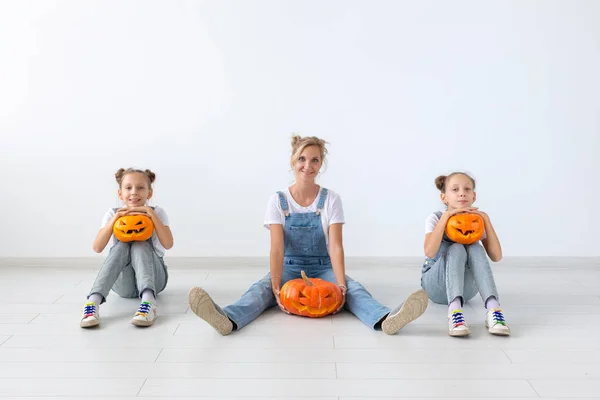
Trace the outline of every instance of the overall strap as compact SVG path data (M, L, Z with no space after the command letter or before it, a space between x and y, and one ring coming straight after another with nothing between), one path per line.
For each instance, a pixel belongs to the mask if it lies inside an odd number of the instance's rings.
M289 212L288 202L287 201L283 192L279 191L277 193L279 197L280 204L284 212L286 217L288 217L290 213Z
M320 214L320 210L324 207L324 203L328 193L328 191L326 188L322 188L321 190L321 194L318 201L316 214L318 215Z

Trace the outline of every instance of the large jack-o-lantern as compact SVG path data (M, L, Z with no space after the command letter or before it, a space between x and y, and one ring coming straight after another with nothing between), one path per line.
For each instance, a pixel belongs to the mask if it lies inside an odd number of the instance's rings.
M343 296L340 288L333 283L317 278L307 278L305 272L301 271L302 278L291 280L285 283L280 292L280 301L290 313L297 315L315 318L319 317L323 317L336 311L340 306L343 300Z
M456 214L449 218L446 228L446 233L449 239L457 243L466 244L471 244L480 240L483 235L485 226L482 217L476 214L464 213L460 214Z
M113 227L113 232L116 238L122 242L141 241L148 240L152 235L154 227L151 218L145 215L141 215L126 215L118 218Z

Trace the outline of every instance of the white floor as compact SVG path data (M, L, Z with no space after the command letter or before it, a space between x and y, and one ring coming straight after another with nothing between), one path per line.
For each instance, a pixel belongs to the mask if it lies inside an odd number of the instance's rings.
M273 309L242 330L223 338L187 309L187 290L194 285L203 286L223 306L235 300L253 282L267 271L265 260L239 259L170 259L170 284L159 297L159 319L151 328L137 328L129 323L139 302L112 294L101 308L102 324L98 329L85 330L78 327L80 310L101 261L97 259L0 259L0 398L88 398L117 399L152 398L239 399L243 398L333 400L467 398L600 398L600 259L531 259L509 259L494 266L503 307L514 334L508 338L490 336L483 328L484 312L481 299L474 299L464 311L474 333L465 340L446 336L446 306L431 304L423 317L393 336L370 330L348 312L318 320L289 316ZM419 259L349 259L347 273L362 282L383 304L394 306L419 285L420 272Z

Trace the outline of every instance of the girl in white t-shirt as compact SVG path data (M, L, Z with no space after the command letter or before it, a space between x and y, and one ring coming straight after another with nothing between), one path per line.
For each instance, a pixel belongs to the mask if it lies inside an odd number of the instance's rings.
M276 305L285 312L289 313L280 301L280 289L285 282L301 277L301 271L305 271L308 277L321 279L337 284L341 290L344 299L336 313L344 307L371 328L383 330L387 334L394 334L407 324L422 315L427 306L428 300L425 291L420 289L410 295L404 303L392 310L376 301L363 286L345 274L345 264L342 240L342 227L345 222L341 198L337 193L319 186L315 182L326 155L325 141L315 137L304 137L294 136L292 140L292 152L291 163L296 180L292 186L271 196L268 204L264 225L270 231L271 239L270 262L270 273L250 287L236 303L222 309L214 303L206 291L198 287L190 289L189 302L192 311L207 322L221 334L226 335L243 327L255 319L265 310Z
M81 328L95 327L100 323L99 314L99 305L105 301L111 289L122 297L131 298L141 297L141 303L131 322L138 326L151 326L158 316L155 295L165 289L168 278L167 267L163 260L164 252L173 246L173 238L165 210L159 207L148 207L147 202L153 195L152 185L156 175L148 169L144 171L130 168L126 170L121 168L114 175L119 186L118 195L124 204L122 208L109 209L103 217L102 223L93 245L94 252L101 253L108 244L109 253L99 272L85 303L80 323ZM154 228L151 238L143 241L122 242L116 239L113 233L113 225L121 216L142 214L151 218Z
M474 179L465 173L456 172L446 176L439 176L435 181L436 186L441 193L441 200L447 207L445 212L436 212L427 217L424 248L426 257L422 270L422 286L427 292L431 300L440 304L448 304L448 327L450 336L465 336L470 334L470 330L465 320L462 310L463 303L471 299L479 292L487 310L485 324L490 333L498 335L509 335L510 331L498 302L498 295L492 270L487 255L496 263L502 258L502 250L498 238L488 215L472 206L476 199ZM484 222L485 230L481 242L465 245L453 242L445 233L445 228L450 217L460 213L473 213L481 216Z

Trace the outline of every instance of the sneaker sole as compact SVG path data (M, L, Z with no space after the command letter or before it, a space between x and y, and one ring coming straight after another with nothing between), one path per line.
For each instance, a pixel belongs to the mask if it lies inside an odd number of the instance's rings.
M132 319L131 323L136 326L145 327L151 326L155 322L158 317L157 315L152 321L148 321Z
M499 330L490 329L486 319L485 324L485 325L489 332L490 333L494 335L501 336L510 336L511 333L509 327L508 330L501 329Z
M189 289L188 298L188 302L192 311L199 317L204 320L216 330L220 334L224 336L230 334L233 328L232 322L226 317L221 314L215 307L208 293L201 288L197 287Z
M449 331L449 336L456 337L462 337L470 335L471 333L470 329L468 330L459 330Z
M83 328L89 328L97 326L101 323L100 322L98 319L94 319L94 320L85 321L81 321L80 323L80 327Z
M424 289L419 289L408 296L408 297L397 314L384 320L382 324L382 329L384 333L391 335L396 333L409 323L415 320L424 313L428 305L428 296Z

